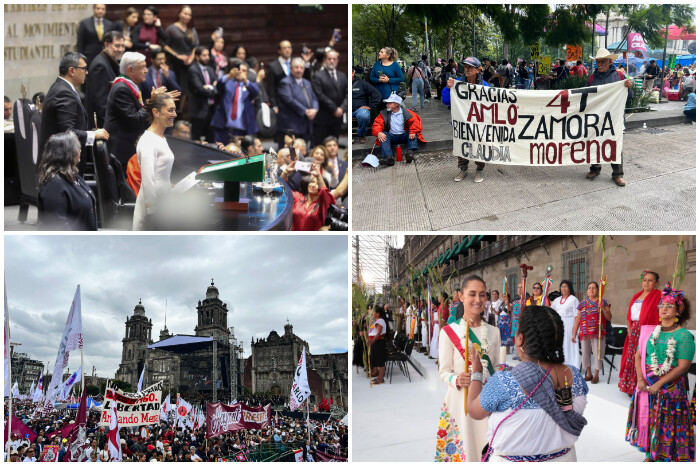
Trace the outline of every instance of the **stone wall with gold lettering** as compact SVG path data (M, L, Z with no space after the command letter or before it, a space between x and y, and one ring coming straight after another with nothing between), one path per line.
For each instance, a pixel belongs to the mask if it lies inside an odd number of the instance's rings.
M57 76L60 59L66 52L76 49L78 25L79 21L92 15L92 5L86 4L4 4L4 93L13 100L20 97L20 84L26 85L28 99L36 92L47 92L50 86Z

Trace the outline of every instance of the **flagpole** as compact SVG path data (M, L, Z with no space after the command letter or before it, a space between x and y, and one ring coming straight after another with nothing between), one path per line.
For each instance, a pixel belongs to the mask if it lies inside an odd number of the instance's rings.
M8 377L11 384L11 352L10 337L9 316L9 312L7 304L6 281L4 284L4 294L5 316L5 322L6 346L5 350L7 351L8 361ZM10 455L10 450L8 446L11 441L12 402L12 393L10 392L8 408L8 422L7 424L8 440L5 445L6 461L9 461Z

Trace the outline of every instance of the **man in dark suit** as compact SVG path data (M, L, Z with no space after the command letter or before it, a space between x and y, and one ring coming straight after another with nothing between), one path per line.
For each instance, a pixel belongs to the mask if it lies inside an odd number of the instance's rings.
M315 74L312 81L312 87L319 101L319 112L317 117L314 121L314 133L312 146L319 144L329 135L339 138L343 119L343 115L347 113L347 75L337 70L339 54L334 50L330 50L325 54L324 67Z
M278 46L278 58L270 63L266 74L267 78L267 87L270 104L274 112L278 114L279 108L276 96L280 81L284 78L290 75L292 55L292 44L287 40L282 40ZM311 80L311 74L310 61L313 56L313 51L307 50L302 52L302 57L304 60L305 65L303 78Z
M112 136L109 143L110 153L116 156L125 169L129 160L136 152L136 141L149 126L149 117L139 93L139 84L145 81L147 72L146 57L138 52L125 52L120 63L120 74L126 77L121 76L115 79L108 96L105 123L105 127Z
M40 153L43 152L44 145L51 135L68 131L73 131L77 136L83 149L87 146L92 146L96 139L109 140L109 133L104 129L98 129L94 131L87 131L90 126L88 115L75 88L82 85L88 72L85 56L75 52L69 52L62 57L59 67L59 76L51 86L45 98L42 111L42 117L39 143ZM85 172L87 155L84 150L79 166L81 175Z
M330 135L323 140L323 144L328 152L331 168L334 172L335 177L338 181L338 185L341 182L347 171L348 163L338 157L339 147L337 137ZM327 187L330 189L334 189L337 185Z
M284 136L290 131L298 137L309 140L313 130L313 121L318 112L319 104L309 81L303 78L305 64L303 58L294 58L291 62L291 74L280 81L277 98L279 109L276 132L276 142L280 148L284 146Z
M125 51L125 40L122 32L116 31L109 31L104 36L104 50L93 59L89 66L89 72L86 84L87 84L86 98L87 102L87 108L90 121L93 122L95 113L97 116L97 126L101 127L104 123L106 110L107 100L112 83L119 74L119 63L118 63Z
M167 91L181 91L181 87L177 81L177 78L174 72L170 70L166 62L166 56L164 51L154 52L151 67L149 67L146 79L140 86L144 101L149 99L153 88L158 88L162 86L166 87Z
M200 46L195 49L195 60L188 70L188 78L190 91L189 98L189 114L192 125L192 136L194 140L199 140L203 135L208 142L213 140L213 132L210 124L214 109L215 98L217 94L216 83L216 75L213 69L209 66L210 56L209 50L206 47Z
M111 21L105 18L106 10L106 5L102 4L93 4L93 16L82 20L79 24L77 39L77 51L86 56L86 60L88 64L102 51L104 35L113 29L113 25Z

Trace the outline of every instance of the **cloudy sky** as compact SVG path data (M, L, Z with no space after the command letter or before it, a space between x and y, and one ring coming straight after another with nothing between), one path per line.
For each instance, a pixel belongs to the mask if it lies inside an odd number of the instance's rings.
M5 236L5 278L11 325L11 341L22 344L16 349L53 366L76 286L81 284L85 371L90 372L95 365L99 376L113 377L120 362L126 317L131 315L140 297L153 324L152 337L155 342L164 323L167 298L167 326L171 333L193 335L197 320L196 304L203 298L213 277L221 299L229 308L228 325L235 327L235 336L244 343L244 357L250 356L250 338L267 337L272 329L282 335L287 318L294 327L294 333L308 342L312 354L347 351L348 331L348 244L346 236L76 236L23 236ZM69 366L73 372L81 364L78 351L70 356Z

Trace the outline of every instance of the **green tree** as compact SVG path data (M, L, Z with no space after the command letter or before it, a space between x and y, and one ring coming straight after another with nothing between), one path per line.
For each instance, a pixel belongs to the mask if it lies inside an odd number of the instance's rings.
M90 396L96 396L100 394L100 387L93 385L86 385L85 389L87 394Z

